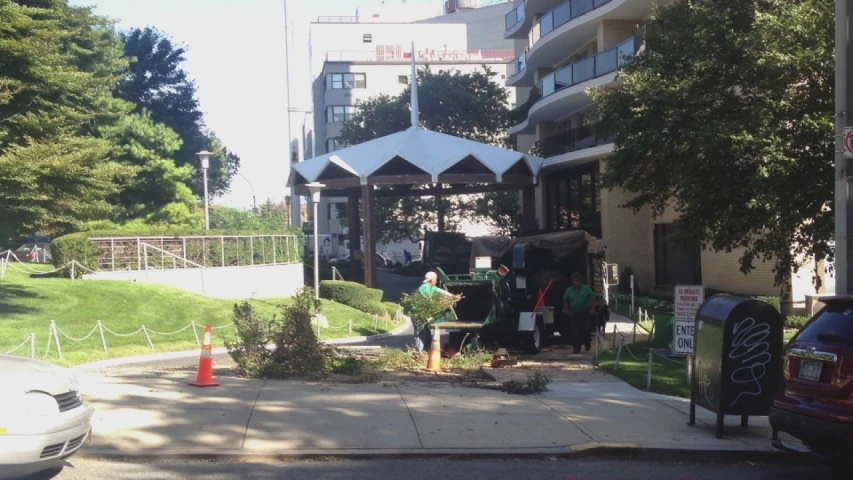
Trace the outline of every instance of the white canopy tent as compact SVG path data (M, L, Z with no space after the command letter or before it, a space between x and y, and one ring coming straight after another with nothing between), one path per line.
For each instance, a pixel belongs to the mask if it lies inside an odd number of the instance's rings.
M295 195L309 195L308 184L320 183L326 186L321 193L325 196L346 196L350 198L348 215L351 249L359 249L358 197L364 201L365 258L373 258L375 253L374 199L377 194L400 196L399 192L375 191L376 185L436 185L433 190L412 190L411 195L472 193L499 190L521 190L523 194L524 217L527 222L535 221L533 190L544 162L542 158L446 134L430 131L419 126L417 83L417 68L412 44L411 107L412 126L406 130L315 157L293 165L290 183ZM376 286L375 262L365 262L365 285ZM449 190L442 190L441 185L459 186ZM358 258L358 253L351 251L352 258Z

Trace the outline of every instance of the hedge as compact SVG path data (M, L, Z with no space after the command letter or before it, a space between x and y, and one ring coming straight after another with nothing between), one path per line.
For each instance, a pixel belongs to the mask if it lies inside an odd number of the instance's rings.
M367 288L363 285L355 282L328 280L320 281L320 296L321 298L330 300L359 309L372 299L371 298Z
M387 313L392 316L396 314L398 307L396 303L382 301L384 294L383 290L368 288L359 283L354 282L342 281L325 280L320 282L320 297L324 299L332 300L370 314L383 315Z
M108 260L116 263L111 267L117 270L138 269L136 237L157 237L176 238L189 236L206 237L189 240L186 244L186 258L194 263L208 267L272 263L274 257L277 261L302 262L304 246L304 237L300 230L288 227L277 233L257 231L195 230L188 229L168 230L112 230L79 232L59 237L52 242L51 247L54 266L61 267L74 259L88 269L99 270L103 250L89 239L95 237L110 237L127 239L124 244L118 241L115 248L128 250L126 254ZM243 236L264 235L291 235L296 237L296 244L272 240L274 238L231 238L224 243L209 239L210 237L233 236ZM153 255L148 261L164 263L154 266L160 268L170 268L174 262L174 257ZM178 256L183 256L183 244L179 251L172 252ZM63 275L70 276L70 270Z

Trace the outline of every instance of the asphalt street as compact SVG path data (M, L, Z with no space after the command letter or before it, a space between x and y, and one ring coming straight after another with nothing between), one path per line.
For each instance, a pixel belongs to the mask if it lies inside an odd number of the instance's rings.
M759 465L748 463L732 465L710 464L662 463L622 460L429 460L301 461L266 463L222 463L200 462L137 463L72 460L57 476L42 476L31 480L89 480L94 479L161 480L289 479L333 480L374 478L383 479L431 480L443 478L464 478L468 480L521 479L602 480L718 480L722 478L736 478L740 480L800 480L804 478L819 478L823 480L840 480L843 476L824 467L811 465Z

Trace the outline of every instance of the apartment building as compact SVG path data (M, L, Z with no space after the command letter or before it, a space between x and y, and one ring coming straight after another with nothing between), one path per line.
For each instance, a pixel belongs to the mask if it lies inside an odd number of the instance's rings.
M505 17L505 38L523 41L509 67L507 85L516 89L519 102L511 113L512 123L509 133L516 136L518 150L525 151L533 148L546 159L537 193L537 214L540 228L547 231L583 229L603 239L607 247L608 261L632 269L641 292L672 292L671 287L680 284L701 284L714 289L752 295L779 295L780 288L774 286L772 264L758 264L753 272L746 276L739 271L739 252L722 253L678 246L672 242L676 212L670 211L657 218L646 209L637 213L621 207L630 197L620 189L609 191L600 187L599 180L614 146L614 139L599 135L589 114L590 99L586 92L590 88L619 88L619 67L642 48L641 30L650 20L654 3L672 3L658 0L516 0ZM794 303L802 302L806 294L814 294L813 267L800 270L794 277L792 287Z
M512 6L508 1L477 9L465 9L433 18L424 18L423 9L413 10L407 19L398 4L392 4L391 13L383 16L381 5L360 6L356 17L322 17L310 24L309 45L312 101L313 105L306 158L332 152L342 147L338 138L345 122L351 120L357 111L359 103L382 94L394 96L403 92L410 83L412 54L411 46L414 41L416 61L420 69L428 66L433 71L455 71L466 73L477 71L486 65L497 74L492 80L503 86L507 79L508 61L515 56L515 45L524 42L504 38L503 19ZM318 232L333 237L334 248L343 255L346 250L346 198L323 198L319 206ZM514 88L507 87L511 105L517 103ZM396 250L418 251L416 245L399 245Z

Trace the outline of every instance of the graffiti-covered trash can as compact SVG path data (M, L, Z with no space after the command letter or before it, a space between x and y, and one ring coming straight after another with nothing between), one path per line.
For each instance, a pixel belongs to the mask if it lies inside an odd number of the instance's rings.
M722 438L725 415L741 415L741 427L747 427L749 416L768 416L772 399L781 384L781 356L783 344L783 319L779 311L769 304L760 300L727 295L717 295L704 302L697 313L695 331L695 348L691 381L690 425L695 425L695 406L697 405L717 414L716 437Z

